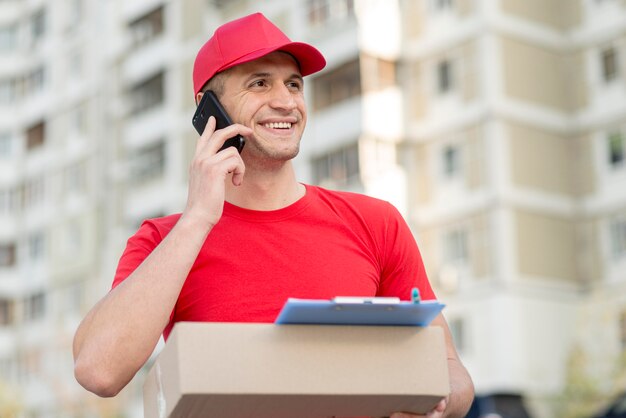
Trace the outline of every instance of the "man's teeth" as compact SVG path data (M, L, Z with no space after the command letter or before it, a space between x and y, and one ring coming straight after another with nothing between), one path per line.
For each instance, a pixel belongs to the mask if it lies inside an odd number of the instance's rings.
M274 123L267 123L263 125L266 127L272 129L290 129L292 124L288 122L276 122Z

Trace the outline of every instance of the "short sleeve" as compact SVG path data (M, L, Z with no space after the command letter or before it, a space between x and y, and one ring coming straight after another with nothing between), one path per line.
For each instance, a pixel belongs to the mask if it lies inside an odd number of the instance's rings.
M118 263L112 286L114 288L126 279L148 256L159 244L163 238L155 224L148 220L144 221L136 233L128 239L126 247Z
M382 256L383 263L381 280L378 292L379 296L396 296L403 300L410 300L412 290L415 286L419 289L421 298L425 300L437 299L428 279L419 249L411 231L406 222L398 211L393 205L389 204L387 213L385 226L386 230Z

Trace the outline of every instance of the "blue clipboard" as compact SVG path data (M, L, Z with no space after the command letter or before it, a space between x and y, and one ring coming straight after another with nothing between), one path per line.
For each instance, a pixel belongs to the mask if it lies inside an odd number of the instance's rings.
M275 320L275 324L319 324L342 325L378 325L401 326L418 326L423 327L429 325L432 321L441 311L445 305L435 300L417 302L402 302L395 298L338 298L334 300L318 300L289 298ZM344 299L353 299L348 302Z

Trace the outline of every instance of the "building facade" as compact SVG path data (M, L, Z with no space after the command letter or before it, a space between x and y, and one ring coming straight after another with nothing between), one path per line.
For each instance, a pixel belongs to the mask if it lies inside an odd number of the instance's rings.
M597 390L610 393L612 375L626 346L626 57L626 1L620 0L279 0L256 2L241 0L189 0L89 1L1 0L0 13L0 416L4 404L27 417L141 417L141 372L117 399L100 400L84 392L72 379L71 339L81 317L108 289L126 240L145 218L181 211L185 204L187 169L198 137L190 122L194 107L191 71L196 51L221 22L260 10L293 38L316 45L328 59L327 69L306 79L309 122L295 166L302 181L339 189L362 192L391 201L399 208L413 229L437 295L448 305L445 314L479 394L522 393L533 418L558 416L558 401L568 387L569 359L577 349L587 355L589 378L605 382Z

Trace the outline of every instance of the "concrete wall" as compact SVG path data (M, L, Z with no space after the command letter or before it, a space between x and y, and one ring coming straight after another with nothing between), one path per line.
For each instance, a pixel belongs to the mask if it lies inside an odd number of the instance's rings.
M513 184L517 186L526 187L546 192L569 196L573 194L575 186L574 170L578 167L574 167L574 156L575 152L574 139L527 125L509 122L507 127L510 144L511 177Z
M576 232L574 223L560 216L555 216L523 209L514 210L518 271L521 276L528 276L551 280L575 281L577 277L576 258Z
M581 4L581 0L526 0L522 1L518 0L501 0L501 8L504 13L510 14L530 21L533 23L547 26L555 30L566 30L571 28L580 24L582 16Z
M560 51L556 51L521 40L504 36L500 40L502 59L504 86L504 93L509 97L566 112L576 110L585 104L587 99L584 93L582 80L584 68L582 61L582 55L578 53L566 54Z

